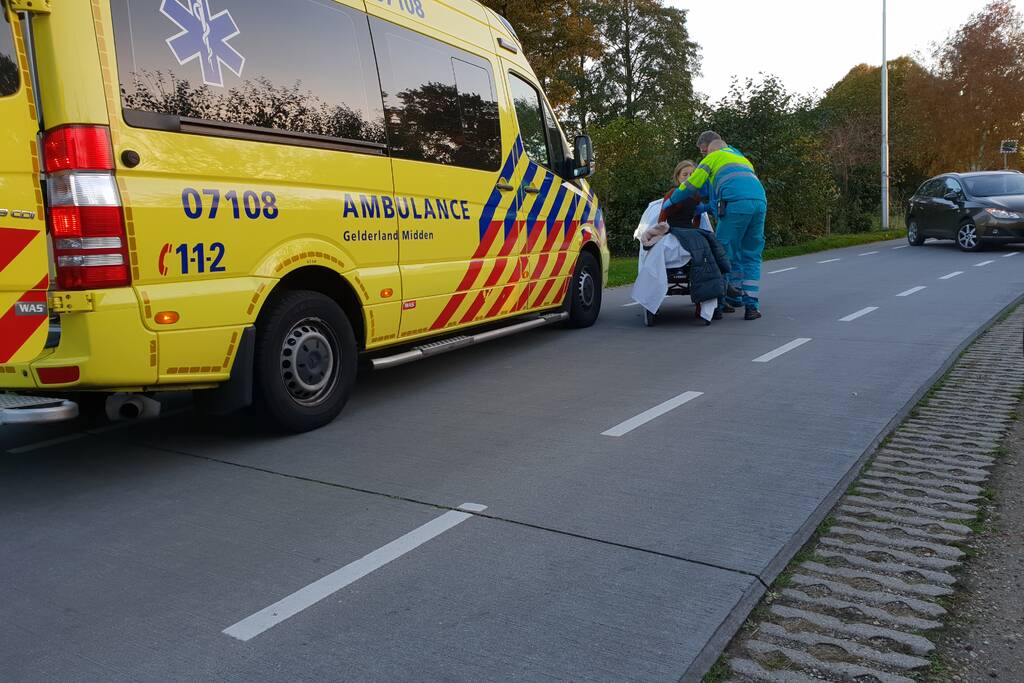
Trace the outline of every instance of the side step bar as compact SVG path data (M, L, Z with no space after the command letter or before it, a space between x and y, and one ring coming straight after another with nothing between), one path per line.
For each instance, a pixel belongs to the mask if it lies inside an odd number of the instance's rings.
M78 405L72 401L32 396L26 396L10 393L0 393L0 425L11 424L33 424L55 422L73 419L77 417L79 413Z
M375 370L388 369L466 347L512 335L521 332L553 324L564 320L569 317L567 311L543 315L537 318L473 335L463 335L419 346L403 353L372 359L372 365Z

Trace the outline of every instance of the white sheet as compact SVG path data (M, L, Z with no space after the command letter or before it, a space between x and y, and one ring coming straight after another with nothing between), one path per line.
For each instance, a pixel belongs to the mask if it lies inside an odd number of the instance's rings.
M667 295L668 285L667 269L682 267L691 261L691 255L682 246L676 237L670 233L666 235L650 249L646 251L641 247L639 252L638 275L631 292L631 298L653 314L657 313ZM701 302L701 318L710 321L717 306L717 300Z

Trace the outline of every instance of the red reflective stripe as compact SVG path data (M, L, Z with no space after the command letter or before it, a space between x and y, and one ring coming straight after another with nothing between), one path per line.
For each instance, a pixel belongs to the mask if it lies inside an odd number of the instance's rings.
M18 315L14 304L0 319L0 363L7 363L48 319L47 315L32 316ZM38 290L33 290L25 293L18 301L22 303L45 303L47 299L47 292Z
M547 239L542 251L545 252L551 252L556 241L561 231L564 224L562 221L556 221L552 230Z
M545 221L541 220L542 221L536 221L532 230L529 234L527 244L525 248L524 253L528 254L532 252L536 245L544 229Z
M495 221L490 223L489 227L476 251L473 256L473 258L481 258L488 252L503 224L501 221Z
M7 228L0 228L0 271L7 267L32 241L40 231L35 230L30 230Z
M505 243L497 256L506 256L510 254L515 244L517 243L519 235L523 225L522 221L516 221L512 229L509 234L505 239Z
M572 278L567 278L559 290L552 303L556 302L561 301L565 298L568 288Z
M509 283L503 290L497 300L488 313L486 317L491 318L499 314L513 292L517 283L521 281L524 273L524 265L522 261L517 261L517 265L510 278Z
M560 251L564 251L568 249L575 235L575 231L579 226L579 221L574 220L569 222L569 224L565 238L560 248Z
M484 287L491 287L498 283L499 280L503 274L508 264L509 258L500 258L497 259L490 275L484 285Z
M431 327L432 331L446 326L466 298L465 292L472 287L483 267L483 261L479 260L488 252L503 224L501 221L492 221L475 253L467 271L457 289L457 294L450 299Z
M483 265L483 260L475 260L470 262L467 272L462 280L456 290L458 292L464 292L471 288L482 269Z
M466 293L460 293L451 298L437 319L431 327L432 330L437 330L447 325L450 320L465 299L467 295Z
M539 257L538 264L531 277L531 280L538 280L543 272L546 266L549 259L549 254L545 253Z
M552 279L547 281L542 289L540 294L534 302L532 307L535 308L539 307L547 298L556 281Z
M508 300L515 288L514 284L505 287L499 295L495 303L488 312L486 318L492 318L498 315L505 304Z
M513 308L513 312L517 312L523 309L527 304L535 288L536 284L535 282L529 282L526 286L524 290L516 304Z
M563 267L567 259L568 252L563 251L559 252L555 263L550 274L550 277L556 277L561 276Z
M465 324L470 322L475 318L486 302L486 296L484 292L479 292L475 300L460 321L460 324Z

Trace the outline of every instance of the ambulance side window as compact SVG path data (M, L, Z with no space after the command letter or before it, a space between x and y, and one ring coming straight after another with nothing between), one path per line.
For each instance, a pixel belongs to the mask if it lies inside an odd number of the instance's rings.
M521 136L528 157L535 163L551 168L551 162L549 156L541 98L536 89L530 84L514 74L510 73L509 78L510 87Z
M20 82L20 71L17 60L11 24L5 18L6 11L0 7L0 97L12 95L19 90Z
M485 170L497 170L501 160L499 112L490 63L480 57L389 22L373 18L371 25L377 56L386 114L388 137L391 154L398 158Z
M287 2L254 2L250 0L219 0L215 3L143 0L110 0L114 30L116 59L125 119L132 126L247 139L281 141L298 145L371 151L383 155L386 141L382 101L366 14L331 0L291 0Z

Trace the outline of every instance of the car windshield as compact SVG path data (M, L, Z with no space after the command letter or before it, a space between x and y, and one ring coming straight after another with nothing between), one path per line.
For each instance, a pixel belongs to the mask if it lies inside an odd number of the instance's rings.
M1010 173L963 178L971 195L982 197L988 197L1014 195L1024 195L1024 174Z

